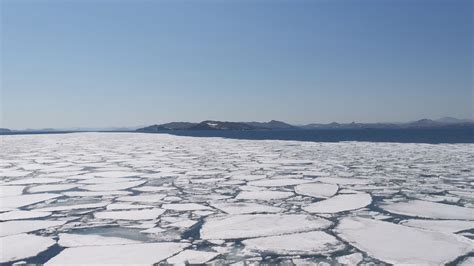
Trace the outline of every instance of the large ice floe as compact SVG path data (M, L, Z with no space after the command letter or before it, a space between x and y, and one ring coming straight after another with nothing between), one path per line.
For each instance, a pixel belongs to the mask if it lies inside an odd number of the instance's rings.
M130 264L136 265L171 264L183 265L208 263L214 265L276 264L319 265L350 264L471 265L474 257L474 167L472 163L474 144L412 144L356 142L324 143L289 141L181 137L163 134L119 133L75 133L68 134L0 136L0 263L8 265L21 262L51 265Z
M382 261L394 264L444 264L452 261L458 257L474 250L474 242L461 236L417 229L401 225L364 218L344 218L340 223L336 229L340 237L344 239L357 248Z
M332 224L331 222L323 218L313 217L306 215L297 214L292 215L276 214L258 214L250 215L246 214L244 215L238 215L210 218L205 222L201 230L201 237L204 239L240 239L263 236L278 235L288 233L301 232L325 228Z

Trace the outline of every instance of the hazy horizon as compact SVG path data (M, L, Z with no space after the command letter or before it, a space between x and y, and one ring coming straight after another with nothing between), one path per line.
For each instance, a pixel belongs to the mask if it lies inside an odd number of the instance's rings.
M15 129L36 128L52 128L133 127L175 121L198 122L204 120L247 121L268 121L273 119L295 124L341 122L406 122L424 118L437 119L442 117L473 118L473 5L472 1L259 1L198 2L178 1L21 1L3 0L1 4L1 54L0 127Z

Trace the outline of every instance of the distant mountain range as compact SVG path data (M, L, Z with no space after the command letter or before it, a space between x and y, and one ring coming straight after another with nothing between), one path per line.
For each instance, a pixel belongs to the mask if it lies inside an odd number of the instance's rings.
M207 120L199 123L181 122L175 122L158 125L154 125L138 129L136 131L143 132L155 132L167 130L256 130L295 129L299 129L298 127L282 122L273 120L269 122L228 122Z
M462 119L458 119L450 117L447 117L436 120L424 119L406 123L340 123L316 124L316 123L298 126L279 121L273 120L266 122L228 122L207 120L199 123L181 122L175 122L157 125L153 125L137 129L138 132L155 132L171 130L293 130L316 129L385 129L408 128L427 128L450 127L474 127L474 120Z
M174 122L162 124L158 124L139 128L125 127L93 128L66 128L56 129L52 128L16 130L4 128L0 128L0 134L37 133L52 133L75 132L155 132L181 130L239 130L243 131L256 130L299 130L322 129L392 129L415 128L431 128L454 127L469 127L474 128L474 119L459 119L451 117L445 117L436 120L428 119L423 119L415 121L403 123L339 123L335 122L329 123L315 123L304 125L292 125L281 121L273 120L266 122L235 122L206 120L199 123L185 122Z

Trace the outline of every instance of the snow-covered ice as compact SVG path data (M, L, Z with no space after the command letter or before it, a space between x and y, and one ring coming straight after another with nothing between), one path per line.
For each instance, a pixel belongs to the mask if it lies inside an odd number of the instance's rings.
M416 264L435 265L444 264L452 261L461 256L473 251L474 245L472 241L464 237L451 234L423 230L401 225L365 218L344 218L340 222L336 229L340 237L347 241L359 249L366 252L371 256L385 262L395 264Z
M242 215L234 215L207 219L201 230L201 237L204 239L242 239L263 236L268 236L301 232L326 228L331 225L331 222L325 219L306 215L261 214L257 214L251 215L246 214Z
M97 212L93 215L97 218L102 219L106 219L129 220L150 220L155 219L165 212L165 210L163 209L155 208L153 209L134 210L120 211L107 211Z
M410 200L412 201L393 203L385 204L381 205L382 208L390 212L409 216L442 219L474 220L474 208L470 208L462 207L454 205L439 203L417 200Z
M0 221L16 220L29 219L37 218L46 217L51 215L51 212L39 211L31 211L17 210L13 210L15 211L11 211L0 213Z
M281 235L249 239L242 242L245 246L245 247L253 251L260 252L284 255L328 255L334 252L344 249L344 245L333 236L321 231L314 231L309 232Z
M295 192L301 195L309 196L319 198L327 198L332 196L336 194L338 190L338 186L334 184L314 183L311 183L307 184L302 184L295 187Z
M164 134L100 133L74 133L67 134L0 136L0 231L2 263L103 264L203 263L232 265L293 263L300 264L375 264L386 263L419 264L472 263L474 210L473 144L428 144L351 142L327 143L269 140L247 140L183 137Z
M32 187L28 189L28 192L33 193L48 192L63 191L75 188L79 185L75 184L61 184L53 185L55 184L51 185L41 185Z
M21 195L26 186L0 186L0 197L4 197Z
M237 195L236 199L258 200L267 201L265 200L282 199L287 198L293 196L294 194L293 192L279 191L243 191Z
M30 232L51 227L63 225L66 222L62 221L58 221L38 220L17 220L13 221L0 222L0 236L5 236L17 234L22 233Z
M129 244L135 244L141 242L124 238L114 237L110 237L98 235L84 234L72 234L66 233L64 234L59 234L59 238L58 243L60 246L67 247L91 246L103 246L108 245Z
M310 204L310 205L303 207L304 210L311 213L335 213L352 210L359 209L369 205L372 201L370 194L362 193L355 194L345 194L337 195L331 198Z
M275 213L282 212L284 209L277 207L266 205L254 203L240 202L236 202L238 203L213 203L212 206L225 212L225 213L232 214L240 214L261 213Z
M193 203L183 203L181 204L164 204L163 203L162 208L170 210L180 211L184 211L203 210L208 210L212 209L210 207L199 204Z
M152 265L161 261L179 252L190 244L164 242L162 243L152 243L130 244L116 245L94 246L89 246L66 248L57 255L48 261L47 261L45 265L64 265L68 264L85 265L113 264L118 265Z
M32 257L45 250L56 243L52 238L46 237L38 236L30 234L18 234L2 237L0 237L0 263L19 260L27 258Z
M12 209L21 207L52 199L60 197L62 195L58 194L43 193L41 194L32 194L20 195L16 196L2 197L0 201L0 207L4 209L12 208L10 209Z
M219 253L215 252L200 251L194 250L184 250L178 254L168 259L167 258L167 262L173 265L199 264L203 264L211 260L219 255Z
M461 231L467 230L474 229L474 221L452 220L430 220L414 219L410 219L412 220L402 221L401 224L408 226L437 231L451 233L455 233Z

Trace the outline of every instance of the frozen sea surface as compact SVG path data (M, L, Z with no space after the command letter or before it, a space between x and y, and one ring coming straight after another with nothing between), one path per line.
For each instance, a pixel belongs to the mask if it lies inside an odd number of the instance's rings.
M12 264L18 262L56 264L130 264L151 265L157 263L190 264L292 264L303 265L323 263L336 264L453 264L471 265L474 260L474 144L415 144L355 142L325 143L270 140L244 140L213 138L200 138L155 134L109 133L75 133L69 134L0 136L0 264Z

